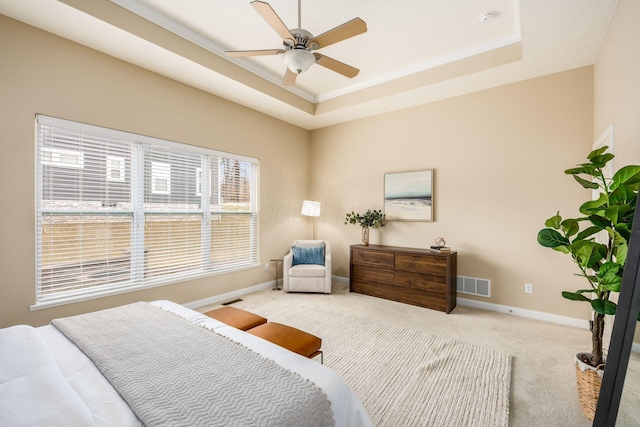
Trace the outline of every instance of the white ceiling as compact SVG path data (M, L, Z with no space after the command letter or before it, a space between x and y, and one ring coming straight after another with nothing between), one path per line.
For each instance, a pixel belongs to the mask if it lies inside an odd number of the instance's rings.
M303 28L318 35L356 17L367 22L368 32L321 49L320 53L360 69L360 74L351 80L316 64L299 76L294 87L285 87L280 84L285 68L281 55L231 60L224 55L224 50L280 49L283 41L246 0L0 0L0 13L177 80L305 128L312 129L579 67L594 63L619 0L361 0L302 0L301 23ZM289 28L298 28L298 0L266 0ZM479 17L490 10L496 13L494 20L482 24Z

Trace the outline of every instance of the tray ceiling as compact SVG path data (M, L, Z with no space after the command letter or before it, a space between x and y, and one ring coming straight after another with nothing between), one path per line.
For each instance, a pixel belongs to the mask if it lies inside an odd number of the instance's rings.
M317 65L297 77L296 86L283 86L281 82L285 69L281 55L246 59L231 59L224 55L224 50L281 49L282 40L251 6L249 0L0 0L0 13L185 83L305 128L312 129L579 67L594 63L619 0L405 0L393 2L386 0L301 0L300 25L316 36L358 16L366 22L369 31L319 50L323 54L361 70L352 80ZM289 28L298 28L298 0L266 0ZM495 12L493 20L481 22L480 16L488 12Z

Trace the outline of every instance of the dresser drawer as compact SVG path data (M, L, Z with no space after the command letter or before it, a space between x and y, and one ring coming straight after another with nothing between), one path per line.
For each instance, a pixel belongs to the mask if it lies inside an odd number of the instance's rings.
M391 252L386 252L370 250L353 249L351 254L353 259L351 260L353 264L363 264L372 266L376 266L385 267L393 269L394 267L394 254Z
M353 264L351 271L351 278L363 282L372 282L393 285L394 283L394 269L378 268L373 268L365 265Z
M394 283L400 287L405 287L414 288L440 297L446 295L447 287L447 283L442 281L441 276L434 276L426 274L404 271L395 271Z
M450 312L447 309L448 304L446 298L440 295L425 293L417 289L396 287L394 290L394 300L399 302L428 308L441 311Z
M374 283L366 281L362 281L358 279L352 279L350 285L350 292L354 292L372 296L380 298L394 300L394 291L396 287L390 284Z
M395 254L395 269L398 270L408 271L424 273L440 277L446 277L447 271L447 263L446 258L437 256L414 255L410 254Z

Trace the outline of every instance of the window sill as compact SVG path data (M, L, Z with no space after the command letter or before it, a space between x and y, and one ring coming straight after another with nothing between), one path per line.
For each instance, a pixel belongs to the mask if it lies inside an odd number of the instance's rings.
M164 278L148 281L143 284L129 285L125 285L94 292L77 294L45 301L37 302L29 307L29 311L34 311L80 302L86 301L99 298L158 287L206 277L257 268L263 266L259 263L255 263L249 265L212 272L200 273L188 275L182 275L168 279Z

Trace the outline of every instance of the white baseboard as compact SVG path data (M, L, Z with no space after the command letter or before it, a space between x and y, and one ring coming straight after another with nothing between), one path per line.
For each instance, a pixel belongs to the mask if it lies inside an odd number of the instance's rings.
M538 320L585 329L589 329L589 324L588 320L574 318L531 310L508 306L485 302L462 298L457 298L457 303L460 305L492 311L507 314Z
M222 294L212 296L204 299L193 301L189 303L183 304L186 307L192 309L196 309L204 306L216 304L231 300L247 294L275 287L275 281L268 282L237 290Z
M563 325L576 327L584 329L589 329L589 321L587 320L574 318L531 310L490 303L462 298L457 298L457 303L463 306L467 306L506 314L510 314L531 319L540 320ZM640 343L633 342L632 347L632 352L640 354Z

